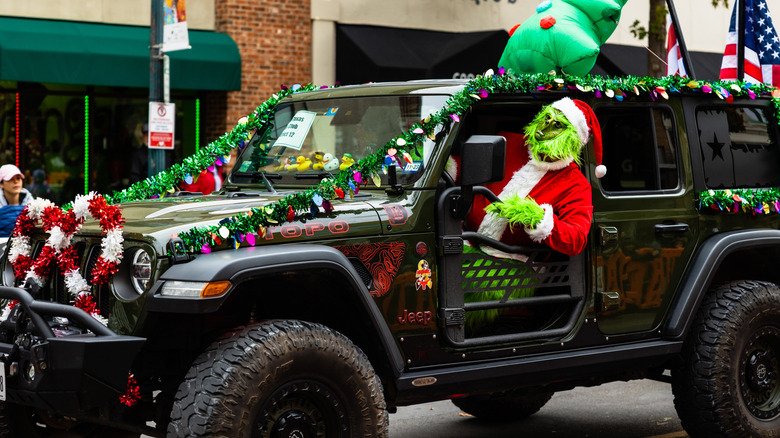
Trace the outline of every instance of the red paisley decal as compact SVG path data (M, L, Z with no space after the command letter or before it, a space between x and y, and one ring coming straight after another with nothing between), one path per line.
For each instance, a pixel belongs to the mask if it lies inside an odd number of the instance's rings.
M358 258L366 267L373 278L371 294L374 297L380 297L384 295L389 291L389 287L396 275L405 251L405 244L401 242L391 242L387 243L382 243L342 246L336 248L346 256Z

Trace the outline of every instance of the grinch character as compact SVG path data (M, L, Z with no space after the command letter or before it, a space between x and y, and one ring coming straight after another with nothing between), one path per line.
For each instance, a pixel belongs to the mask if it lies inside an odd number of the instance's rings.
M614 31L620 18L622 8L627 0L544 0L536 7L536 13L520 25L514 27L510 32L510 38L500 59L498 65L512 70L516 73L547 73L551 71L579 76L587 75L595 64L600 48Z
M556 251L570 256L578 254L584 249L591 224L593 208L590 184L579 168L581 151L592 137L597 165L595 172L598 179L606 174L606 168L601 164L602 154L600 126L591 108L582 101L565 98L544 107L524 129L524 133L500 132L507 139L504 180L486 185L502 201L491 204L485 197L476 197L466 221L467 228L486 236L510 245L544 244ZM489 256L523 262L528 258L524 254L504 252L492 247L483 245L478 248L467 248L466 252L482 251ZM493 319L498 313L497 309L467 313L467 327L472 327ZM466 301L471 302L499 299L505 294L503 290L467 294ZM510 298L530 295L528 287L512 291ZM521 275L525 267L520 265L516 268ZM511 286L521 287L530 285L517 283Z
M596 176L601 178L607 171L601 163L601 130L592 109L582 101L565 98L544 107L524 130L524 134L506 132L498 133L507 139L505 180L486 185L503 202L491 204L483 197L476 198L467 220L468 227L484 235L511 245L542 243L563 254L576 255L584 249L592 218L592 198L589 183L579 168L581 150L592 136L597 163ZM483 251L497 257L526 261L525 255L504 253L493 248L483 247Z

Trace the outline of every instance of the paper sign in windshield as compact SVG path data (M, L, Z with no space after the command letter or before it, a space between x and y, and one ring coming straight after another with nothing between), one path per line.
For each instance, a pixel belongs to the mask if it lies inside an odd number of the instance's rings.
M300 150L302 146L307 134L310 129L315 117L316 113L302 110L297 112L274 143L272 147L287 147L296 150Z

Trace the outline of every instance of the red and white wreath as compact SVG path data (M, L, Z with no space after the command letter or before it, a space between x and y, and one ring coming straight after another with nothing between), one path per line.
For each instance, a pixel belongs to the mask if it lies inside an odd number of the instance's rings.
M88 216L99 221L104 236L101 243L102 250L94 268L91 281L93 285L104 285L117 271L123 255L123 242L122 225L124 220L118 207L107 204L105 198L91 191L88 195L78 195L73 203L73 208L66 212L48 200L36 198L25 208L17 219L16 225L10 239L9 258L17 278L30 279L41 286L48 277L55 262L65 277L65 285L75 306L87 312L105 325L108 321L100 315L93 297L90 292L91 287L79 273L78 254L71 244L72 236L79 231ZM30 235L38 220L49 235L40 254L34 261L31 257ZM0 320L6 320L12 306L9 305L0 316Z

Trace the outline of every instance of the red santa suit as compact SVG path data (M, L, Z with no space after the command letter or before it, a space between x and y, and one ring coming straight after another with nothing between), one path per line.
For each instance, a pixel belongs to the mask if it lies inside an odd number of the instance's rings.
M541 162L531 159L529 150L525 144L525 138L522 134L506 132L497 134L507 138L505 174L511 178L485 185L502 200L514 195L524 198L530 195L545 211L543 220L533 229L521 226L509 227L506 218L484 213L489 201L481 196L475 197L471 210L467 218L468 229L477 231L478 233L511 245L525 245L544 243L556 251L570 255L576 255L584 249L592 220L592 198L590 185L572 158L551 162ZM490 247L482 246L482 251L497 257L517 259L522 261L527 258L521 254L509 254Z
M521 133L501 132L506 141L505 180L485 185L503 201L514 194L521 198L532 197L544 210L543 220L533 228L521 226L510 227L506 218L484 212L489 200L477 195L466 220L468 229L510 245L546 244L554 250L569 255L575 255L581 252L585 247L593 216L592 197L590 184L571 157L553 162L535 161ZM607 171L601 163L602 151L600 126L591 108L583 101L564 98L555 102L550 106L561 111L575 129L582 147L593 137L594 155L598 164L594 173L600 179ZM492 256L524 261L528 258L522 254L510 254L483 245L480 249Z

